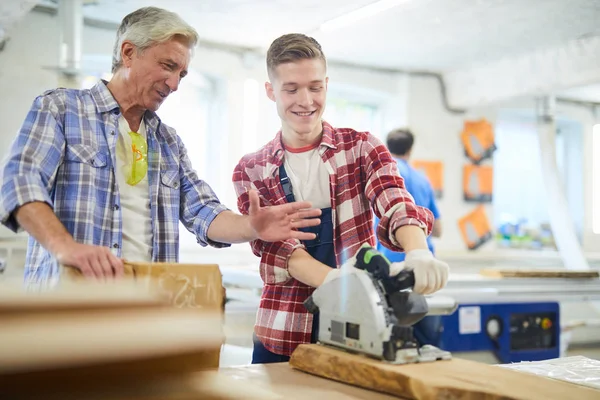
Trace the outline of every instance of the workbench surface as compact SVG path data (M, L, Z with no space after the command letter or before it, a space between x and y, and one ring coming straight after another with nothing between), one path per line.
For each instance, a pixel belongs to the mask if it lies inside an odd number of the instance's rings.
M299 371L293 368L287 363L276 363L272 364L249 365L221 368L218 372L231 378L264 387L279 395L285 395L286 400L317 399L340 400L397 400L397 397L387 395L322 378Z

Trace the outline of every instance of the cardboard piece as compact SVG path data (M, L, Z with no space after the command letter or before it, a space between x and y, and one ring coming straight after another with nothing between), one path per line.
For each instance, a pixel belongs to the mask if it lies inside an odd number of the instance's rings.
M316 344L299 346L291 356L290 365L302 371L334 380L407 399L460 399L517 400L533 399L556 400L570 399L591 400L600 398L600 391L572 384L463 359L456 359L417 364L394 365L360 355L352 354L336 349Z
M176 308L187 308L205 312L224 312L225 292L222 283L222 276L218 266L214 264L149 263L124 261L125 279L134 278L137 283L143 285L162 298L169 304ZM203 354L202 364L208 368L219 368L220 345L215 347L207 354ZM78 269L63 266L62 274L72 280L79 281L85 279Z

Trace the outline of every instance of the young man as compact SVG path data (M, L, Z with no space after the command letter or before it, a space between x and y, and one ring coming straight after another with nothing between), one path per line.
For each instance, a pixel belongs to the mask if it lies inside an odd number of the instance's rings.
M381 221L377 229L378 238L389 247L408 252L406 267L414 269L416 280L415 290L424 293L432 293L443 287L447 281L448 265L434 258L427 248L426 237L433 223L431 212L415 205L405 188L393 159L383 144L369 133L333 127L321 119L325 107L327 90L326 59L319 44L314 39L301 34L289 34L276 39L267 52L267 65L269 80L265 85L267 96L276 104L282 127L273 140L255 153L244 156L236 167L233 176L240 212L245 215L249 210L248 189L258 189L262 203L269 206L282 205L289 201L310 199L313 205L322 209L321 224L310 229L317 234L316 239L304 241L293 239L270 243L257 240L251 242L253 252L261 258L260 272L264 285L256 323L253 363L285 362L299 344L315 341L318 328L316 319L304 308L303 303L316 287L339 274L337 267L353 256L364 243L375 244L371 207Z
M320 223L318 219L303 219L320 215L319 210L303 210L310 204L300 203L261 209L257 193L251 192L251 211L245 216L233 213L221 204L209 185L198 177L192 167L185 147L175 130L162 123L155 112L171 92L176 91L187 70L198 36L195 30L174 13L154 7L146 7L127 15L118 30L113 55L113 76L110 82L100 81L90 90L55 89L36 98L14 143L3 169L0 196L0 221L14 231L25 229L30 235L26 259L26 278L29 283L55 282L59 264L75 267L88 277L103 279L121 275L123 270L122 258L136 261L178 262L179 220L196 235L199 244L225 248L228 244L258 239L272 241L291 238L311 239L315 236L294 229Z
M397 163L400 174L403 178L406 189L413 197L415 204L426 208L431 211L434 218L433 227L431 232L431 236L427 237L427 242L429 250L434 254L434 247L431 237L440 237L442 230L440 215L436 202L434 191L427 177L421 172L413 168L409 163L409 161L414 143L414 136L410 130L402 129L397 129L390 132L387 136L386 143L389 150ZM386 248L382 242L378 241L378 249L390 262L400 262L405 260L405 253L400 252Z

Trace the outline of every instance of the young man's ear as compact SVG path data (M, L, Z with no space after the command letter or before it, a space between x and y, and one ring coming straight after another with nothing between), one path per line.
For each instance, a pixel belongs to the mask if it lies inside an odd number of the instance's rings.
M329 78L327 77L326 76L325 83L325 90L327 91L328 86L328 82Z
M275 102L274 90L272 84L269 82L265 82L265 88L267 97L271 100Z

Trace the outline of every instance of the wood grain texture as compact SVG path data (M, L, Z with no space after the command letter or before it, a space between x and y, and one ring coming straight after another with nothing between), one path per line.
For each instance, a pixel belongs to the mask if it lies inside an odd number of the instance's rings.
M533 399L556 400L572 399L585 400L596 400L600 398L600 392L592 389L546 378L461 359L456 359L431 363L404 365L392 365L360 355L350 354L343 351L315 344L299 346L292 355L289 365L302 371L334 380L394 395L400 398L412 399L461 400L529 400Z
M592 279L600 277L600 273L597 271L577 271L557 269L533 269L529 270L523 269L480 269L480 275L493 278L560 278L583 279Z

